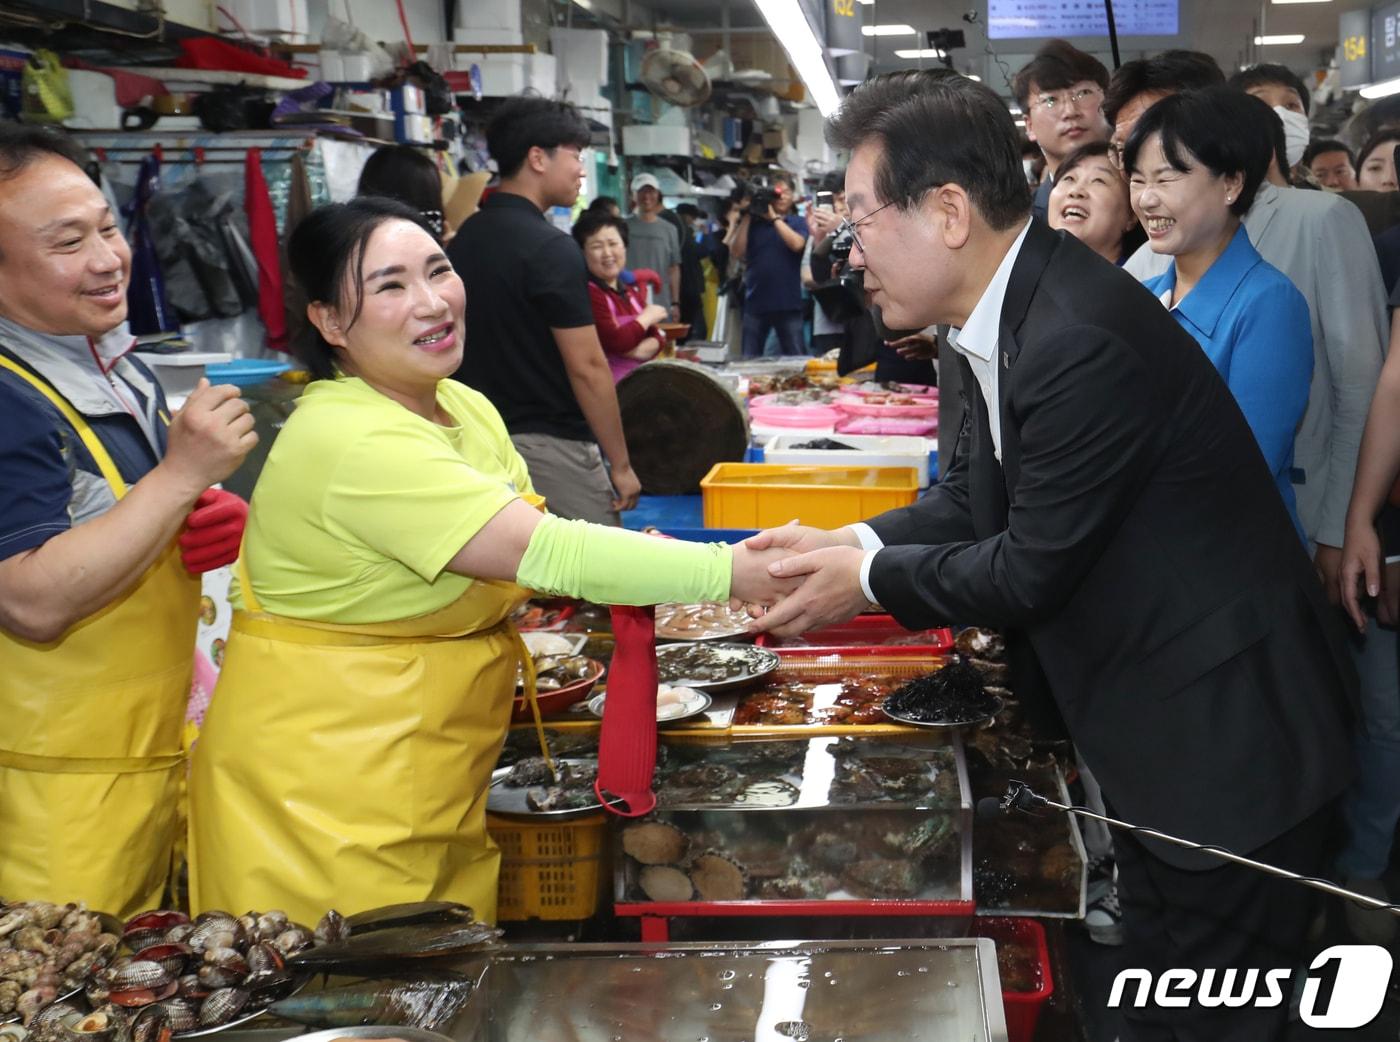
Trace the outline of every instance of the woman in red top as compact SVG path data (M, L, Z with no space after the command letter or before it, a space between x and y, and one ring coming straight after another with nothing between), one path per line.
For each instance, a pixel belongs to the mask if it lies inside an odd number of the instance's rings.
M589 277L589 291L598 335L616 382L646 361L656 356L665 342L664 333L655 325L668 317L667 309L659 305L648 305L640 286L623 284L619 279L626 264L627 225L621 219L604 213L585 212L573 227L572 234L583 250Z

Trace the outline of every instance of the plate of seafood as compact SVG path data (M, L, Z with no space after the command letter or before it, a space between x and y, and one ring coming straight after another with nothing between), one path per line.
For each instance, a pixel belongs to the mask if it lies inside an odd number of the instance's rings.
M758 682L779 668L781 661L775 652L745 644L731 643L703 643L667 644L656 649L658 678L661 683L711 693L733 690Z
M795 668L771 678L761 687L749 692L741 699L734 716L734 725L772 727L822 725L833 726L852 726L886 723L887 715L881 707L885 699L903 683L899 678L880 672L854 670L846 676L822 676Z
M587 642L587 635L582 633L535 631L523 631L520 637L533 658L537 660L544 657L564 657L580 655Z
M512 620L520 631L555 631L562 630L575 612L575 607L572 603L562 602L552 602L542 603L528 600L512 613Z
M541 713L547 714L560 712L585 699L606 671L601 662L578 655L563 656L531 653L536 672L537 700ZM523 693L518 693L514 700L511 722L528 722L533 719L529 704ZM523 673L517 671L517 692L523 692Z
M602 805L594 789L598 768L597 758L561 759L554 761L557 774L553 774L543 757L527 757L516 762L513 766L494 770L487 804L488 812L501 815L557 818L574 816L599 809Z
M752 620L744 609L732 610L727 604L717 603L683 604L669 603L656 606L655 612L655 628L658 639L673 641L706 641L732 639L738 637L751 637L748 628Z
M142 1042L200 1037L246 1023L290 1001L316 973L357 971L393 966L409 958L466 951L498 936L498 932L475 921L470 908L448 902L426 902L375 909L347 918L329 910L313 930L276 910L235 915L209 910L192 919L178 910L152 909L122 923L75 906L30 902L2 906L0 933L23 944L36 941L29 929L63 940L56 952L30 952L43 958L33 986L19 995L6 1012L19 1014L24 1026L6 1031L8 1042L21 1042L27 1035L40 1042L65 1042L91 1036L91 1042L121 1039ZM10 944L11 958L0 957L0 968L23 961L25 949ZM51 981L56 972L60 983L81 984L60 1000ZM23 979L23 971L7 968L3 981L11 986ZM60 972L57 964L77 952Z
M935 672L912 679L883 701L883 712L892 720L913 726L931 728L966 727L982 724L996 716L1004 706L1004 700L986 691L984 674L959 653L951 662Z
M658 724L687 720L706 712L713 702L711 695L688 688L663 685L658 688L656 720ZM595 716L601 719L604 713L606 694L599 694L588 701L588 709Z

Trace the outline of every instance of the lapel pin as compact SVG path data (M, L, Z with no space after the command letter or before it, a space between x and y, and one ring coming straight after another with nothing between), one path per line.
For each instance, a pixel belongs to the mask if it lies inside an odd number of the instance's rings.
M1002 354L1003 368L1009 369L1009 353L1003 350Z

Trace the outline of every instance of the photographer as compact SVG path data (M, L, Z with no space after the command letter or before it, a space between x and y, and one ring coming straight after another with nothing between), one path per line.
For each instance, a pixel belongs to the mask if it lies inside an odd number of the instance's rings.
M742 350L745 359L762 355L770 329L776 332L782 355L807 355L803 340L801 286L801 257L807 243L807 222L793 213L796 187L790 175L780 170L773 175L771 188L760 183L754 187L748 210L740 217L728 242L732 255L745 260L745 297Z
M843 172L835 172L824 179L815 201L808 211L807 220L810 236L803 257L801 276L803 285L813 295L812 340L813 354L822 355L834 348L838 348L838 373L844 375L867 364L874 359L876 339L873 325L868 317L859 285L850 278L847 262L851 245L851 235L840 233L841 222L850 215L845 200Z

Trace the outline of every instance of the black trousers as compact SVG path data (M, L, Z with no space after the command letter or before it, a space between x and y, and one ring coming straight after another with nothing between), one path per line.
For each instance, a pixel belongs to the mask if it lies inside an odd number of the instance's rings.
M1201 872L1170 866L1130 833L1114 831L1125 932L1124 965L1149 969L1155 981L1165 969L1259 969L1258 996L1265 993L1264 974L1270 970L1303 966L1317 953L1307 951L1307 932L1317 905L1317 893L1299 884L1228 863ZM1141 1010L1130 1006L1138 988L1133 982L1125 989L1122 1011L1128 1026L1121 1042L1271 1042L1284 1037L1293 985L1285 981L1283 1003L1274 1007L1204 1008L1194 996L1186 1008L1159 1008L1151 998ZM1323 875L1335 842L1335 805L1330 805L1246 856L1305 875Z

